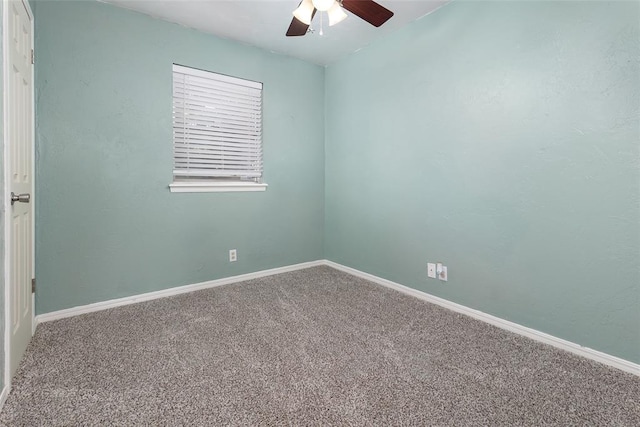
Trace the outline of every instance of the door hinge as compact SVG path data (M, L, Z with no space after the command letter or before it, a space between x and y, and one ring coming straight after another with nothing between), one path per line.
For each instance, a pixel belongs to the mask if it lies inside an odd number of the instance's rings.
M36 279L34 278L32 278L31 284L33 285L31 287L32 293L35 293L36 289Z
M35 50L31 49L31 63L34 64L35 64L35 58L34 51Z

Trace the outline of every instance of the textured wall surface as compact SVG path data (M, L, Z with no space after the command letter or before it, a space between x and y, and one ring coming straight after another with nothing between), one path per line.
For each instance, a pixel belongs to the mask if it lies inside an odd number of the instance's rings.
M454 2L326 70L326 186L325 256L332 260L634 362L640 362L640 169L639 164L640 86L639 3L633 2ZM448 283L426 278L426 261L442 261L450 268Z
M324 257L632 361L640 362L640 165L639 140L640 90L639 5L634 2L456 2L326 69L94 2L38 2L36 27L37 153L37 313L280 266ZM171 66L174 62L265 82L265 180L271 187L264 193L228 194L170 194L167 188L171 178ZM426 261L443 261L450 267L449 283L426 279ZM240 261L229 265L226 251L237 247Z
M304 62L221 39L98 2L38 2L36 29L37 151L36 274L38 278L37 314L95 302L255 271L319 259L323 256L324 119L323 115L324 69ZM264 177L269 189L261 193L175 194L167 190L172 178L172 62L264 82ZM228 249L237 248L239 261L228 263Z

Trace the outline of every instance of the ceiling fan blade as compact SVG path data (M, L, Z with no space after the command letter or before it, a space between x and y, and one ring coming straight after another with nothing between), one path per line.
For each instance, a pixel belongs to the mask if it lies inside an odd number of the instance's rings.
M286 36L303 36L307 33L309 26L301 21L294 17L287 31ZM312 13L311 18L312 20L318 10L314 8Z
M372 0L343 0L342 4L344 8L362 19L375 26L379 27L392 17L394 13Z
M290 25L286 33L286 36L304 36L307 32L309 25L307 25L300 21L296 18L294 17L292 20Z

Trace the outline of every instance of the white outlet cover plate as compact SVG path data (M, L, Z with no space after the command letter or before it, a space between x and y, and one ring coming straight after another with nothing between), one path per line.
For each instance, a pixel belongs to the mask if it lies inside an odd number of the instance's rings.
M439 278L442 281L448 281L448 273L447 268L446 266L442 266L442 271Z
M434 263L428 263L427 266L428 267L427 269L428 277L431 278L436 278L436 264Z

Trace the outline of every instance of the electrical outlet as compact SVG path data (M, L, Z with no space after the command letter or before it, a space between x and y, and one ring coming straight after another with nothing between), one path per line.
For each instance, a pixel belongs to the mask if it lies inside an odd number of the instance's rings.
M442 271L440 275L440 280L443 281L448 281L448 270L447 266L443 266Z
M233 249L229 250L229 260L230 262L234 262L237 261L237 251L236 249Z
M442 281L448 281L448 271L447 266L445 266L441 263L437 263L436 268L437 278Z
M428 263L427 266L427 273L429 278L436 278L436 264L434 263Z

